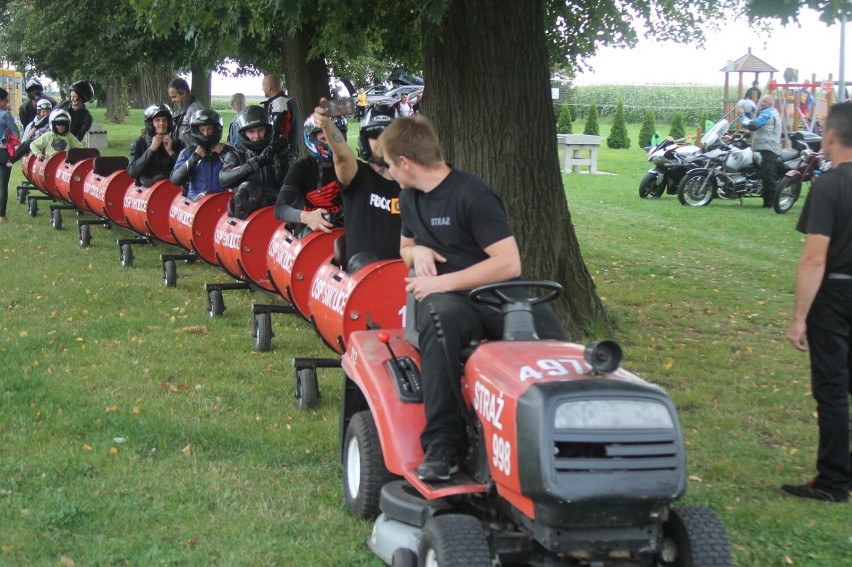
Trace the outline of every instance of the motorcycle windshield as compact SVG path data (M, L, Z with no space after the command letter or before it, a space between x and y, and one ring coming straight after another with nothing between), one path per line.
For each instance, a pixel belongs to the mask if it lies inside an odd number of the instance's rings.
M722 119L703 135L701 141L703 146L711 146L718 142L723 134L728 130L730 123L726 119Z

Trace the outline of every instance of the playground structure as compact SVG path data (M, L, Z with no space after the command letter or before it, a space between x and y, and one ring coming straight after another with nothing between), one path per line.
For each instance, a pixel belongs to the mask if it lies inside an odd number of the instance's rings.
M0 69L0 86L8 91L9 95L9 109L17 109L23 101L23 77L20 72L9 69Z

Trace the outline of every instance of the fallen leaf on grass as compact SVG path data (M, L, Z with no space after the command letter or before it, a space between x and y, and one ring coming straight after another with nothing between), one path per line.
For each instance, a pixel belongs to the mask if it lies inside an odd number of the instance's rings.
M785 564L792 565L794 564L793 560L789 556L785 555L783 559Z
M19 332L19 337L24 338L25 338L28 336L28 332L24 330L23 330Z
M688 478L689 481L700 482L698 483L703 482L702 478L695 475L689 475Z
M119 451L116 447L111 447L109 450L109 454L112 455L116 455L120 452Z
M188 385L184 384L176 385L166 382L162 382L157 385L158 388L167 392L174 393L183 393L188 391L189 389Z
M106 413L113 413L117 411L119 406L113 405L110 406L105 409Z
M92 446L88 444L83 444L82 449L85 451L89 452L93 450Z
M181 451L185 456L189 456L191 453L191 444L187 444Z
M182 327L176 331L182 333L197 334L203 334L207 333L208 329L205 325L191 325L193 326Z
M73 567L76 565L75 564L74 560L66 556L60 556L60 564L64 567Z

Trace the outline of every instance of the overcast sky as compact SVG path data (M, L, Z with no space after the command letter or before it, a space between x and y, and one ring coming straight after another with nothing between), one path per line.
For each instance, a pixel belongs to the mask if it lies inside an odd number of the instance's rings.
M779 70L776 79L782 80L784 68L790 67L799 70L799 80L809 79L815 73L818 80L825 80L831 72L835 81L839 80L840 50L840 24L828 26L818 20L817 12L806 10L800 18L800 25L792 24L785 27L775 23L770 37L759 36L742 21L731 21L720 30L709 35L704 49L698 50L692 46L641 39L637 47L629 50L604 48L590 62L594 70L579 76L575 84L700 84L723 85L724 73L720 71L731 60L736 60L752 49L752 54ZM235 92L241 92L249 96L262 96L259 77L245 77L233 78L214 75L212 90L214 95L227 96ZM846 83L852 83L852 47L852 25L846 24ZM760 79L762 86L769 79L768 75L761 74ZM744 84L750 84L752 75L744 76ZM730 81L735 87L737 79L735 74Z

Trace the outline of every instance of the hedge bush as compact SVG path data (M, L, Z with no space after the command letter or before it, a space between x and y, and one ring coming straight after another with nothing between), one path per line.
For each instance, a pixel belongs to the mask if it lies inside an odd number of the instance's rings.
M612 149L629 149L631 142L627 132L625 112L624 113L623 102L619 100L611 128L609 137L607 139L607 146Z

